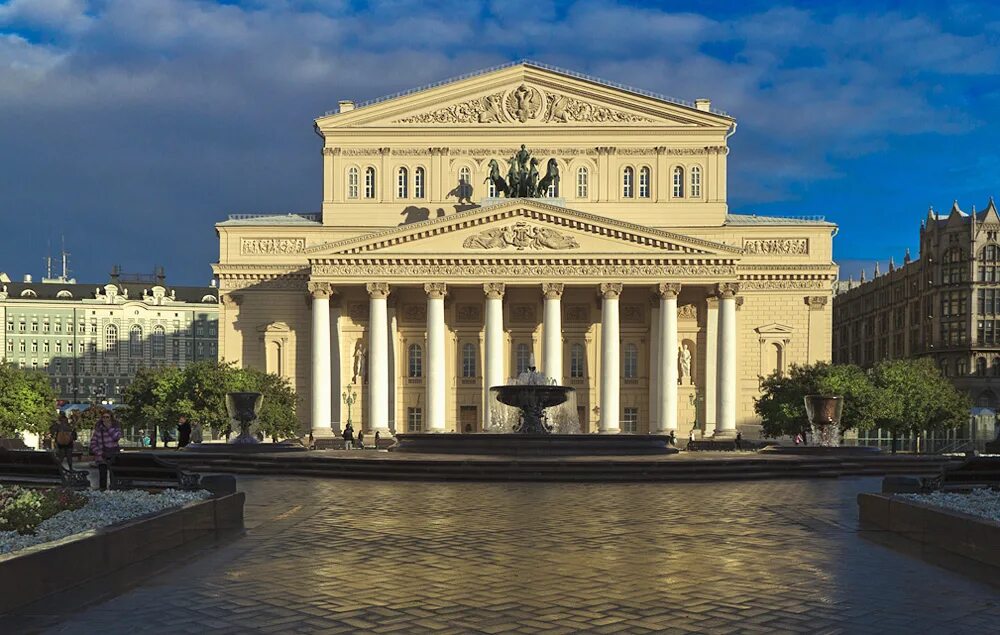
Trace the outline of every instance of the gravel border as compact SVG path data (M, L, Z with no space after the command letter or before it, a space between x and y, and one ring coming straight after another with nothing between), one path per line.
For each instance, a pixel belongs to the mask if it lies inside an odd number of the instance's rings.
M988 489L976 489L968 493L944 492L938 491L927 494L897 494L898 497L915 502L953 510L995 521L1000 522L1000 491Z

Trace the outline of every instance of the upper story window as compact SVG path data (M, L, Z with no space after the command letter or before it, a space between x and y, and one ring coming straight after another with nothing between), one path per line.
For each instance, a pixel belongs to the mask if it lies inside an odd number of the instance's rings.
M581 379L585 377L585 350L582 344L576 343L571 346L570 353L570 377L576 379Z
M352 167L348 169L347 182L347 196L351 199L357 199L359 196L359 169L356 167Z
M129 339L129 355L132 357L142 357L143 353L143 340L142 327L136 324L130 328Z
M471 168L467 166L462 166L459 170L458 176L459 180L458 185L455 191L460 202L464 200L471 202L472 192L473 194L472 175Z
M944 264L942 268L942 284L951 284L963 282L965 278L964 252L959 247L954 247L947 250L944 255Z
M465 343L462 348L462 378L475 378L477 369L477 358L475 345L471 343Z
M672 192L674 198L684 198L684 168L679 166L674 168L673 173Z
M577 198L588 198L589 180L589 172L587 167L579 167L576 173L576 194Z
M622 194L623 198L632 198L634 195L634 170L630 167L626 167L623 172L622 181Z
M374 167L367 167L365 171L364 192L364 197L367 199L374 199L376 190L376 172Z
M527 371L530 365L531 353L529 345L526 343L519 343L516 348L515 357L515 364L516 374L520 375L522 373Z
M397 174L397 198L402 199L408 198L408 183L409 177L407 168L403 167L399 167Z
M413 378L419 378L423 377L423 368L422 363L423 359L422 354L422 347L417 344L411 344L408 348L408 377Z
M111 324L106 327L106 343L105 354L108 356L117 356L118 350L118 330L116 325Z
M650 185L651 175L650 168L646 167L642 167L639 171L638 190L638 198L650 198Z
M417 167L414 172L413 193L414 198L421 199L425 197L425 170L421 167Z
M638 349L635 344L629 343L624 347L623 372L623 377L626 379L636 379L638 376Z
M1000 264L1000 246L993 244L988 244L981 249L979 253L978 281L983 282L1000 282L1000 270L997 269Z
M697 198L701 197L701 166L692 166L690 173L690 196L693 198Z

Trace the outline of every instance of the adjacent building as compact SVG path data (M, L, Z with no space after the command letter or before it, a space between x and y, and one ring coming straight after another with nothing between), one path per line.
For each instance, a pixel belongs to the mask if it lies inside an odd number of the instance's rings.
M753 433L760 376L796 364L830 359L831 297L838 270L832 259L833 224L818 218L781 218L731 213L727 201L727 159L736 121L703 99L688 103L534 62L519 62L363 104L346 101L313 123L322 141L323 201L318 214L237 215L219 224L220 357L286 376L303 398L302 421L318 437L334 435L348 418L365 431L479 431L490 418L489 388L525 370L534 360L543 373L576 389L577 416L584 432L667 432L730 436L741 426ZM533 165L543 185L540 196L503 197L503 178Z
M22 282L13 282L6 276L0 277L0 321L3 325L0 356L6 362L47 372L60 399L67 402L84 402L94 399L116 401L140 367L183 366L193 361L218 358L218 293L215 287L185 287L168 285L162 270L150 276L120 274L116 268L105 284L79 284L65 276L36 282L26 275Z

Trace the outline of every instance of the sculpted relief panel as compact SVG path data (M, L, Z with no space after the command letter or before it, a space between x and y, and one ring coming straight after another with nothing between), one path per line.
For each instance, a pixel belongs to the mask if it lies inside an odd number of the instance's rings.
M302 252L305 248L305 238L278 238L252 239L244 238L241 242L241 255L272 255L295 254Z
M804 255L808 254L808 239L802 238L797 238L793 239L750 239L744 240L743 247L744 253L750 255Z
M576 239L550 228L530 225L524 221L503 227L489 229L469 237L463 242L463 247L467 249L502 249L508 247L513 247L520 251L527 249L574 249L580 246Z

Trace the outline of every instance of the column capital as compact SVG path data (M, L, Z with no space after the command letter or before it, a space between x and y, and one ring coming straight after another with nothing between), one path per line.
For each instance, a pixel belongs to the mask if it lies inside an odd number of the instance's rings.
M733 282L724 282L717 285L716 292L717 297L721 299L730 299L735 298L739 291L739 283Z
M307 285L308 291L312 299L329 299L333 292L333 288L330 283L309 281Z
M483 286L484 292L487 298L492 299L499 299L503 297L505 293L505 283L494 282L490 283L484 283Z
M424 283L424 289L428 296L428 297L433 299L444 298L447 293L447 284L439 282Z
M372 282L365 285L370 298L375 299L384 299L388 297L390 293L389 283L384 282Z
M623 283L601 283L600 288L600 294L605 299L618 299L622 293L623 289Z
M809 307L810 310L823 310L828 303L828 296L805 296L805 302Z
M565 285L562 283L542 283L541 287L543 295L546 299L559 299L563 294Z
M656 295L668 299L676 299L680 293L681 287L681 283L659 283L655 290Z

